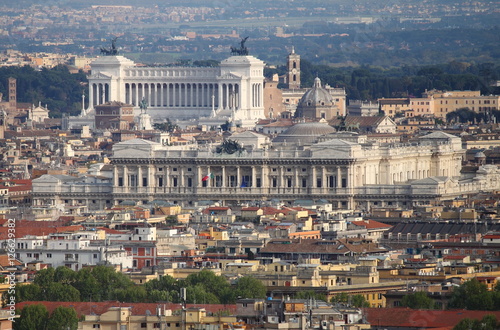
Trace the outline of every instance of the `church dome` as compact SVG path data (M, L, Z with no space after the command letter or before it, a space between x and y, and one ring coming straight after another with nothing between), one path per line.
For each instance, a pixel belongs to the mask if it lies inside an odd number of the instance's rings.
M298 106L330 106L334 104L334 100L332 96L326 89L322 87L320 78L316 77L314 81L313 87L304 94L298 104Z
M280 143L305 144L309 144L313 143L321 136L333 133L335 132L335 129L327 124L322 122L310 122L306 123L299 123L289 128L272 140L275 143Z

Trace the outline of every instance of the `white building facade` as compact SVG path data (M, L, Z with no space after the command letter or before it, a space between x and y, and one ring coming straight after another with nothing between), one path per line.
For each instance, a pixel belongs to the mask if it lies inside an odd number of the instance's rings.
M98 105L113 101L118 101L138 107L143 99L147 104L147 110L153 119L179 119L183 120L197 118L232 118L244 126L251 126L260 118L264 118L263 92L264 80L264 62L252 56L232 56L221 62L218 67L174 67L170 66L146 67L136 65L133 61L121 56L104 56L99 58L91 63L91 73L89 77L89 111Z
M215 152L215 148L180 150L148 141L137 139L115 144L112 162L114 167L113 192L114 204L128 200L145 203L154 200L166 200L184 204L198 200L212 200L227 203L277 199L290 202L300 199L321 199L331 202L334 209L365 209L390 205L402 207L423 204L473 191L494 189L500 173L497 169L481 169L475 178L462 178L460 173L463 154L460 138L439 131L420 138L419 143L407 144L380 144L367 141L365 136L354 137L349 141L334 136L308 146L281 147L272 149L255 149L250 152L228 154Z

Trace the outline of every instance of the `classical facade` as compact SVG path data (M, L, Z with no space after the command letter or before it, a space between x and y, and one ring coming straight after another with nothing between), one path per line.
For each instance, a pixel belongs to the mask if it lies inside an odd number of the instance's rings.
M291 202L298 199L326 199L339 209L361 209L368 210L375 206L407 206L423 204L479 190L495 189L500 173L497 168L482 167L475 178L461 178L460 173L463 154L460 138L441 132L435 132L419 138L418 142L411 144L384 144L376 143L354 133L333 133L324 129L328 125L320 123L304 123L293 126L298 141L293 140L293 134L288 134L289 141L276 141L273 148L255 148L249 152L217 153L216 148L207 145L205 149L167 146L144 140L136 139L116 144L113 149L113 202L131 201L146 203L153 200L165 200L185 204L198 200L211 200L229 203L276 199ZM312 136L314 131L318 132L317 142L305 144L300 143L304 136Z
M54 207L67 210L74 214L97 210L124 202L138 204L161 200L187 205L202 201L220 201L222 205L260 201L279 200L291 204L298 200L322 200L332 204L334 209L355 209L368 211L375 207L410 207L416 205L427 205L482 191L497 191L500 183L500 171L496 165L483 165L474 173L461 174L461 166L464 153L460 138L441 132L435 132L421 137L410 143L380 143L353 132L338 132L326 123L313 123L300 123L291 127L270 142L261 143L258 136L239 135L245 141L243 150L231 149L232 144L226 144L227 149L211 144L200 146L194 144L173 146L167 144L138 139L134 139L114 144L110 165L97 165L100 169L79 178L55 175L45 175L33 180L33 208Z
M258 118L264 118L263 90L264 84L264 62L252 56L246 55L240 55L232 56L221 62L218 67L175 67L171 66L157 67L138 66L133 61L121 56L104 56L92 62L89 79L89 109L107 102L115 101L134 105L138 110L139 103L144 99L148 106L148 112L154 119L190 119L203 117L212 118L225 118L230 117L244 126L253 126Z

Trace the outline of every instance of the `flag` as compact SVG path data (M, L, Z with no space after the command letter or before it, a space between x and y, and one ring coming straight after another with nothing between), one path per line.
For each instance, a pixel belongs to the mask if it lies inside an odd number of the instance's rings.
M207 180L212 178L214 177L212 173L211 172L209 173L201 179L203 180L201 181L207 181Z
M247 183L244 181L242 182L240 187L242 188L247 187Z

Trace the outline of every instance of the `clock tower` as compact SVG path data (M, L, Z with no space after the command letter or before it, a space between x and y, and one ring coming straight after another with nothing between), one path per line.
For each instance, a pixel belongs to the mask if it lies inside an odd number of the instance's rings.
M300 55L297 55L294 50L294 48L292 45L292 50L290 54L288 55L287 60L287 79L288 89L300 89Z

